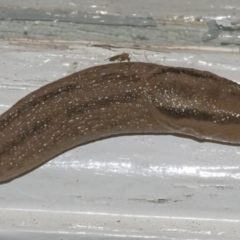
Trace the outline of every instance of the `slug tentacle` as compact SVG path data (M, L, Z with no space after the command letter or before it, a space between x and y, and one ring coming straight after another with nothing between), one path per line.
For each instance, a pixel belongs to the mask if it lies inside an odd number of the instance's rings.
M169 67L148 63L131 62L102 65L86 69L44 86L26 96L0 116L0 182L8 181L41 165L61 153L78 145L101 138L122 134L137 133L177 133L194 136L200 139L209 139L224 142L240 144L240 136L239 132L240 126L240 88L238 84L210 73L191 69Z

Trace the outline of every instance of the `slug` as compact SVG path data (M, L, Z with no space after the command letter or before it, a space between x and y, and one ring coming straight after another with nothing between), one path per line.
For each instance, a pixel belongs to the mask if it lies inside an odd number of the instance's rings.
M24 97L0 116L0 183L9 181L34 169L67 150L88 142L103 138L123 134L154 133L180 134L201 139L238 144L240 143L240 85L224 78L208 72L185 68L163 66L151 63L131 62L115 63L92 67L73 74L46 85Z

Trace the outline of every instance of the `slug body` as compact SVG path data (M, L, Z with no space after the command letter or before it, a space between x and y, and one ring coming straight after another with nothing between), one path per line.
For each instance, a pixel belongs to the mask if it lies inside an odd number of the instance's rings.
M122 134L137 133L160 133L181 134L193 136L199 139L209 139L221 142L240 144L240 86L236 83L208 72L191 69L168 67L154 64L133 62L131 63L118 63L92 67L76 73L44 86L26 96L0 116L0 183L8 181L39 166L61 153L78 145L101 138Z

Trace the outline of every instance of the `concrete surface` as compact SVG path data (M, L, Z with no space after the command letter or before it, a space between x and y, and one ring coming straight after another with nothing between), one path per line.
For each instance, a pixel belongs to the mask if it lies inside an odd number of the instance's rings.
M116 1L118 0L105 0L91 1L77 0L73 1L59 0L46 1L46 0L35 1L25 0L18 1L6 0L1 0L0 7L0 38L6 40L19 38L44 40L45 39L52 40L100 42L106 44L120 44L126 47L141 46L195 46L235 46L239 47L240 43L239 37L240 23L240 3L236 0L227 1L221 0L207 1L181 0L183 1L173 0L151 0L147 1L141 0L136 1L132 0Z

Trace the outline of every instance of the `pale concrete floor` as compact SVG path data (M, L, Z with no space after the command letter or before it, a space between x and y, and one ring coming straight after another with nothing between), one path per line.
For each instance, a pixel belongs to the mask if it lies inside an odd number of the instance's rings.
M99 0L97 1L61 1L57 0L51 1L14 1L2 0L0 4L0 38L4 39L15 38L75 41L79 41L98 42L106 44L123 45L127 47L140 46L138 47L167 46L223 46L238 47L240 43L239 36L240 3L236 0L228 1L221 1L213 0L210 5L207 0L203 1L151 0L147 2L143 0L135 1L116 1Z

